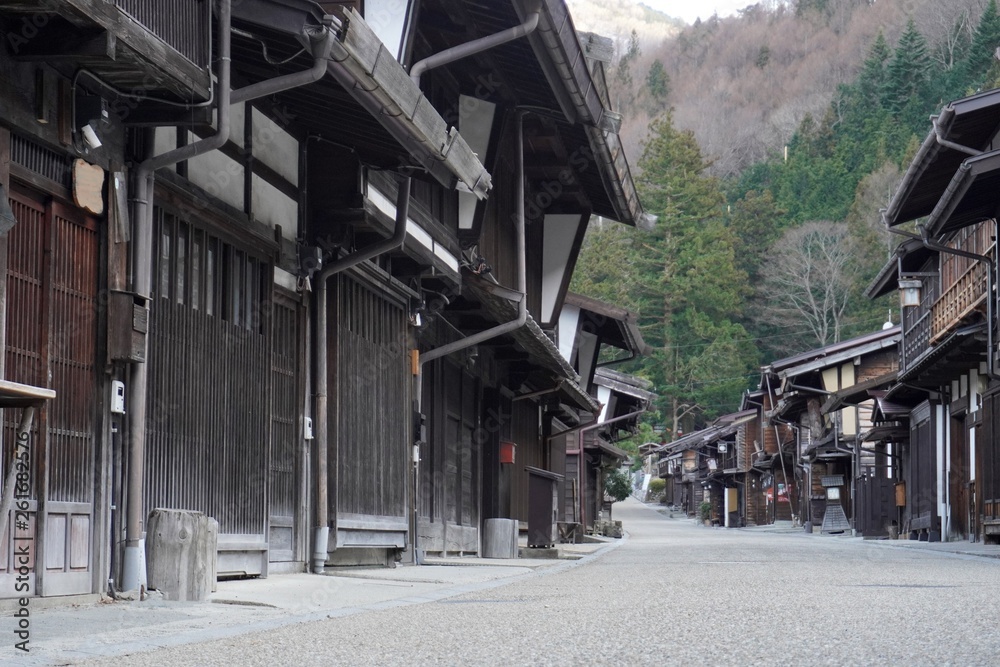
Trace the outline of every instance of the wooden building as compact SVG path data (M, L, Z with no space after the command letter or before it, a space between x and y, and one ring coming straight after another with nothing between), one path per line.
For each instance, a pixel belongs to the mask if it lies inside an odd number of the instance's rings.
M806 352L789 358L773 362L765 368L762 384L772 396L773 406L767 413L769 427L775 429L790 425L790 444L775 470L788 480L789 509L796 520L809 521L824 532L841 532L857 529L856 516L869 515L885 517L884 521L869 522L869 536L887 535L891 511L893 478L885 463L887 452L862 448L863 437L872 427L873 398L867 395L867 389L882 387L895 377L900 333L899 327L889 327L877 332ZM867 499L863 508L857 500L863 495Z
M307 368L316 340L327 342L338 367L336 434L356 447L377 439L385 444L360 449L343 471L333 465L334 509L348 517L398 515L406 540L407 340L410 289L372 262L338 274L331 305L338 332L306 334L315 313L306 288L320 261L337 259L380 236L379 199L368 187L368 171L398 167L401 154L448 189L461 180L475 197L484 197L490 179L469 148L432 109L390 123L382 112L422 98L396 61L368 69L383 47L359 15L335 17L283 2L183 2L154 7L143 3L66 0L31 8L22 3L0 3L5 26L36 28L4 55L3 174L19 222L5 241L7 311L5 377L53 387L58 397L39 420L36 528L39 546L35 593L43 595L104 591L108 580L129 588L142 581L143 521L152 508L193 509L219 521L218 573L254 576L303 568L311 543L309 422L317 416L307 397ZM392 446L396 484L370 485L359 480ZM447 264L448 255L410 242L413 265ZM390 423L367 419L373 403L392 404L402 415ZM110 400L118 381L125 388L124 414ZM352 216L365 224L358 233L339 221ZM369 365L360 374L343 372L359 359ZM339 155L338 170L323 172L323 162Z
M0 54L0 184L16 224L0 238L0 294L4 299L4 379L56 393L36 418L30 531L37 544L32 594L55 595L134 587L143 582L144 522L153 508L198 510L219 521L219 576L257 576L336 564L387 563L419 550L478 553L480 523L488 517L527 517L527 465L551 472L565 457L566 442L553 437L601 412L589 382L552 342L571 273L591 213L632 224L646 223L620 144L603 73L610 41L575 33L564 2L478 4L459 0L403 4L300 3L295 0L182 0L164 5L123 0L55 0L43 4L0 0L0 21L9 37ZM11 577L13 535L9 530L0 548L0 579ZM517 464L500 464L501 443L517 442ZM4 467L10 461L13 421L6 421Z
M953 102L942 108L882 217L890 229L906 236L867 293L873 298L898 289L904 300L898 379L880 398L888 405L883 415L890 430L907 431L900 441L900 530L913 539L946 540L1000 540L1000 469L996 452L995 398L998 385L996 353L996 182L1000 161L996 148L1000 91L993 90ZM900 225L919 219L918 234L901 230ZM893 408L908 407L906 415Z
M605 473L625 459L625 453L613 444L621 437L632 432L640 416L654 400L650 383L634 376L616 372L609 367L649 352L638 328L636 315L620 308L579 294L568 293L560 313L557 331L557 342L561 354L572 366L600 406L599 412L584 426L566 430L554 441L555 451L564 453L564 460L557 465L557 472L565 476L561 488L563 521L586 528L592 527L602 506Z
M422 325L417 336L420 353L420 458L418 482L418 547L420 551L474 553L479 550L479 526L484 519L501 518L528 521L530 469L545 471L566 484L567 441L601 411L589 390L589 372L563 355L554 341L570 278L591 214L633 225L646 223L620 144L603 71L610 41L575 33L566 5L561 1L476 3L463 0L421 1L409 54L410 72L438 107L449 111L494 177L490 198L478 203L461 193L445 209L447 226L461 252L461 290L440 284L432 273L423 276L418 286Z
M758 415L755 409L746 409L739 412L720 416L705 428L682 436L653 450L659 456L658 469L659 477L667 481L669 503L683 509L688 515L697 516L702 502L706 501L712 504L712 520L727 527L747 526L748 489L748 476L754 474L745 440L745 432ZM751 521L749 525L757 525L757 521Z

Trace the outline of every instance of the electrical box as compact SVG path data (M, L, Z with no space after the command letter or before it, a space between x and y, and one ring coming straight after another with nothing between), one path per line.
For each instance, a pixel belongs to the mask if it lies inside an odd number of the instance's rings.
M113 414L125 414L125 386L123 382L115 380L111 384L111 391L112 389L110 412Z
M146 298L133 293L113 290L109 293L108 310L108 336L109 356L112 361L135 362L145 362L146 348L146 337L148 329L148 307Z
M304 417L304 440L310 440L314 439L313 428L313 423L311 417Z

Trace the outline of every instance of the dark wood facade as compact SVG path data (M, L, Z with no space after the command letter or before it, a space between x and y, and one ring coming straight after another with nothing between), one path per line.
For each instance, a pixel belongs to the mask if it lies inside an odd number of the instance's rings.
M336 327L329 352L337 360L331 367L331 386L337 388L330 404L330 422L333 427L331 447L338 462L330 477L332 510L336 512L336 547L406 547L409 517L408 417L411 403L408 355L409 343L407 299L406 294L386 288L378 289L356 276L344 274L336 277L330 320Z
M890 228L921 218L922 238L902 241L867 293L873 298L904 286L919 289L919 301L904 307L899 382L887 388L886 398L911 409L901 425L909 434L872 440L884 445L901 441L899 509L901 534L912 539L971 540L994 539L990 504L983 502L995 485L996 472L991 464L997 444L991 429L991 400L997 380L995 343L997 331L995 186L997 164L991 158L996 146L998 91L991 90L945 105L894 194L883 219Z
M573 365L559 355L552 332L591 210L636 225L643 217L616 133L599 128L607 100L602 77L592 78L562 1L544 1L542 26L557 27L558 45L525 39L413 81L360 13L344 5L329 22L315 5L268 0L184 0L170 6L126 0L54 0L41 10L48 23L41 37L0 54L0 178L19 223L0 243L0 294L4 299L4 378L57 391L37 420L32 524L39 547L33 593L45 595L100 592L122 576L123 550L142 548L126 517L135 507L201 511L219 521L218 574L228 577L304 570L315 539L316 499L326 492L329 563L389 562L413 547L445 553L478 554L484 518L529 518L528 466L576 477L562 488L565 515L601 496L603 456L578 446L575 460L568 452L576 434L548 437L584 424L599 407ZM313 67L317 43L301 49L304 32L334 29L335 61L317 82L232 105L222 145L157 170L155 189L138 205L135 178L143 161L212 136L213 84L231 60L234 90ZM517 285L517 126L523 119L528 239L525 326L466 353L450 355L422 368L416 354L504 322L513 301L482 294L483 280L511 289ZM514 4L439 0L438 9L470 20L459 34L426 18L413 22L398 58L406 63L518 19ZM340 272L322 273L332 262L365 253L394 232L397 189L406 178L413 184L405 241ZM470 148L457 111L470 100L496 111L488 146ZM73 191L72 165L77 158L105 179L96 192L102 211L87 213ZM567 118L535 113L520 119L519 106L556 109L569 92L583 103ZM216 35L226 6L232 8L232 58L222 59ZM0 0L0 22L16 22L39 9L19 0ZM427 440L416 469L414 406L422 398ZM140 262L144 210L153 213L151 262ZM318 358L326 351L327 408L317 410ZM145 402L111 411L112 382ZM568 49L575 63L570 80L546 76ZM101 148L85 146L80 130L90 120L100 121ZM0 579L10 576L10 534L0 546ZM517 443L516 464L499 463L503 442ZM314 299L316 280L325 280L326 303ZM84 43L73 36L73 25L98 38ZM13 415L5 415L7 464ZM477 89L485 70L496 86ZM312 326L323 312L327 329ZM141 375L144 391L131 393Z
M96 511L98 466L106 462L101 428L98 336L104 313L99 303L101 235L96 218L45 191L14 181L10 190L11 205L18 222L8 237L5 366L5 379L55 390L58 396L39 415L33 446L32 511L36 555L32 593L50 596L91 592L99 565L99 540L106 529L103 516ZM3 590L13 593L11 521L0 559L2 577L10 580ZM5 462L10 460L14 424L5 424ZM44 155L41 148L24 143L20 156Z

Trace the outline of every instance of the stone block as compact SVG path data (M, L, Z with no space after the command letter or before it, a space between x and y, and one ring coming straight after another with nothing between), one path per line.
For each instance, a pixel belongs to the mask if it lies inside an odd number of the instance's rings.
M160 591L167 600L187 601L204 600L212 590L215 582L218 535L218 524L216 520L198 512L186 510L156 509L151 512L148 519L145 544L148 588Z

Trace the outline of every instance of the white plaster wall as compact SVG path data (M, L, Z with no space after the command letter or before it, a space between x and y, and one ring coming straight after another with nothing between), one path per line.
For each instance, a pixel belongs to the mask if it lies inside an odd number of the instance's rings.
M188 161L188 177L191 182L202 188L211 195L221 200L239 210L243 210L244 206L243 192L244 188L244 169L243 165L230 159L218 151L212 151Z
M566 304L563 308L560 314L557 330L558 347L561 355L569 362L572 363L572 358L580 316L580 310L578 307Z
M298 186L298 175L299 153L298 142L277 124L259 111L254 108L253 113L253 149L254 159L265 164L294 185Z
M551 214L544 217L541 318L543 322L549 322L553 319L556 300L562 280L565 275L574 239L582 220L579 214Z
M603 406L600 414L598 418L598 422L604 422L607 418L612 391L609 387L597 386L597 399Z
M154 154L159 155L174 149L177 147L176 138L176 130L172 127L160 127L154 129ZM167 167L170 170L176 171L176 165L171 165Z
M229 140L242 148L244 148L245 103L241 103L230 106L230 129Z
M252 206L254 219L270 226L281 225L282 237L294 241L296 237L297 227L297 216L298 206L296 201L288 197L255 173L253 177Z

